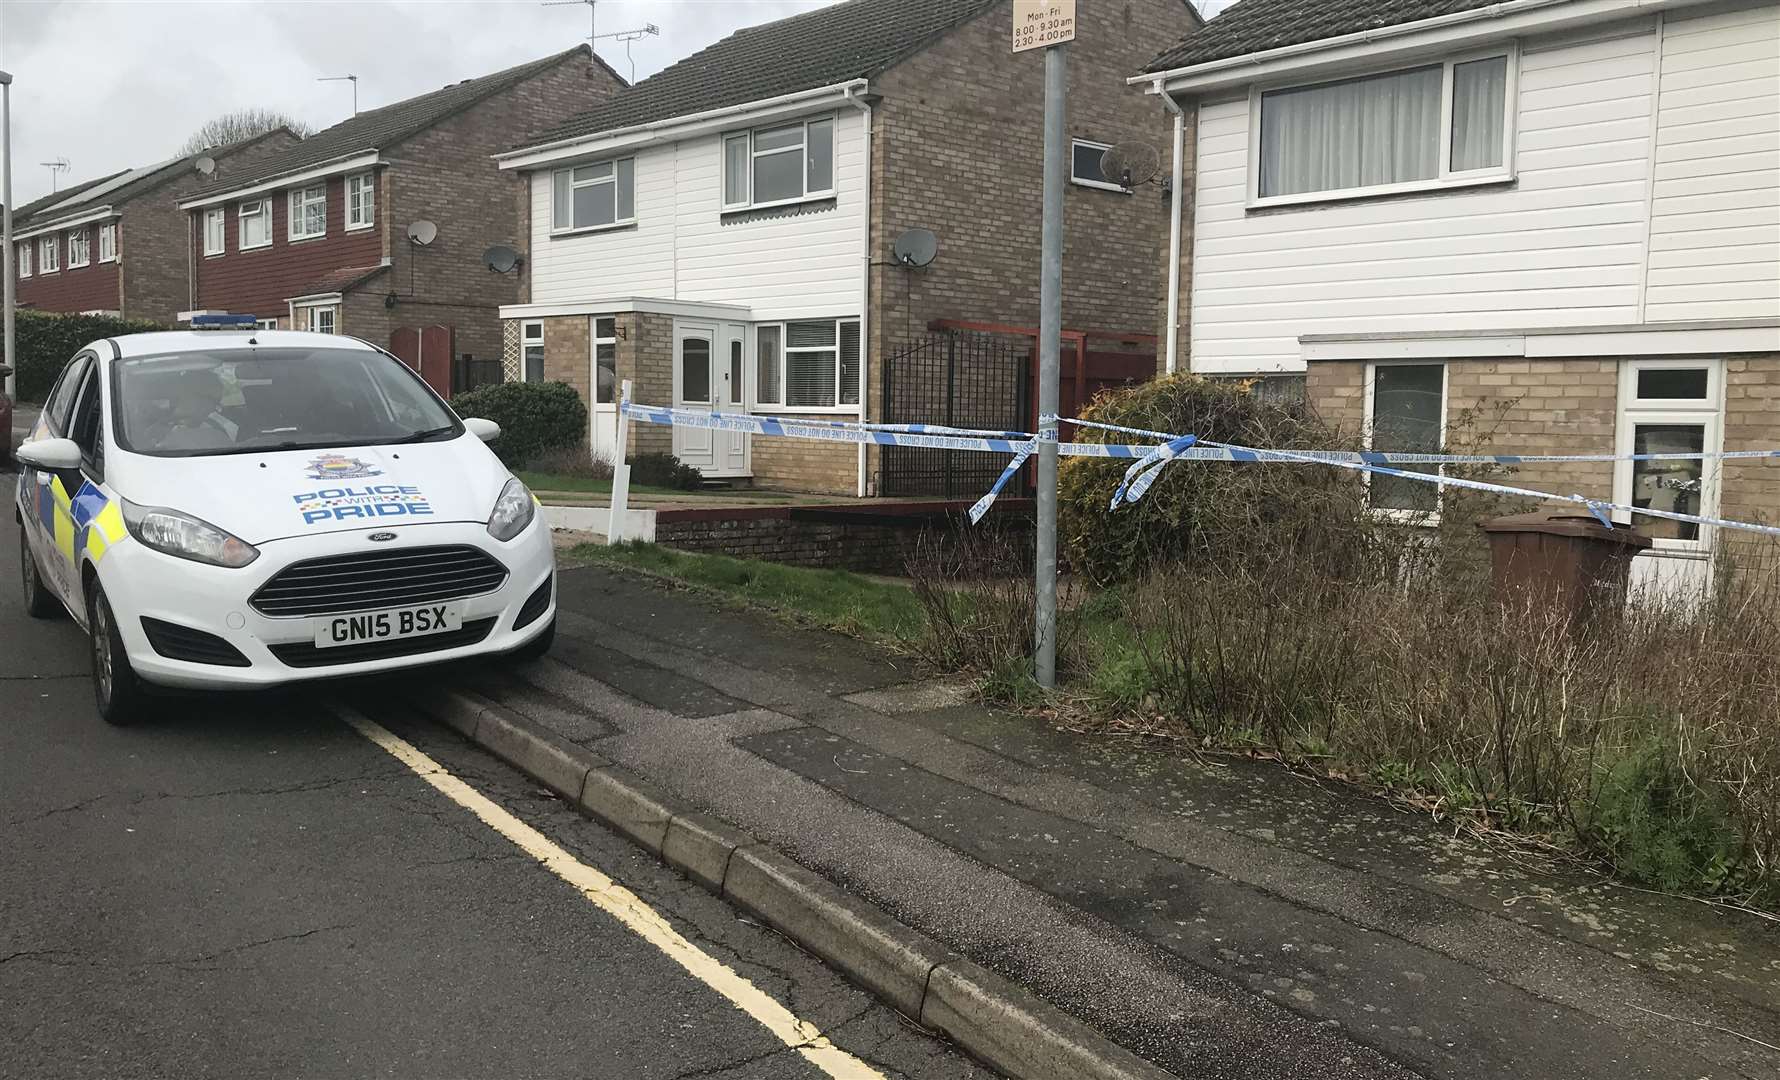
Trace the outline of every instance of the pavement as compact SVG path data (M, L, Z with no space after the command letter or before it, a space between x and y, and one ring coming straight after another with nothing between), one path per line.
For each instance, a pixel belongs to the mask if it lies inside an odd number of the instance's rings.
M1076 736L971 703L962 691L855 640L793 628L619 571L586 567L561 574L559 638L545 660L462 672L453 682L757 838L953 951L1025 987L1124 1047L1182 1077L1307 1078L1773 1078L1780 1069L1780 923L1539 865L1514 848L1466 836L1375 799L1254 762L1198 763L1130 739Z
M834 1076L974 1080L992 1075L800 950L450 731L390 703L386 684L329 686L325 698L305 693L168 698L154 722L121 730L99 722L91 704L84 636L70 620L27 620L14 581L18 531L9 512L0 517L0 806L0 1075L24 1077L599 1077L823 1080ZM343 700L442 768L424 775L340 719ZM765 995L743 1012L721 972L666 952L636 926L685 941ZM590 901L585 882L605 876L635 895L643 909L614 892L629 921ZM552 870L508 834L528 831L564 854ZM795 1049L759 1019L777 1010L801 1024ZM834 1065L834 1055L810 1051L817 1030L864 1072Z

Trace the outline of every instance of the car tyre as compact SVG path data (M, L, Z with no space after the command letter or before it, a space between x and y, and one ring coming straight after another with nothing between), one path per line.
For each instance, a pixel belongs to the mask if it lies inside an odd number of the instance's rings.
M60 609L60 604L45 586L28 540L21 527L20 549L21 579L24 609L30 617L40 619L52 618Z
M131 665L112 610L96 580L89 608L89 631L92 659L92 678L97 709L102 719L113 725L128 725L142 718L146 705L142 682Z
M554 616L538 635L510 653L515 659L526 661L539 659L547 653L552 645L556 629L556 621Z

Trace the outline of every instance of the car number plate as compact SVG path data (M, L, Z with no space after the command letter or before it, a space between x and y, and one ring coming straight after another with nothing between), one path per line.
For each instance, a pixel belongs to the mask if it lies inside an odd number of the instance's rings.
M462 629L461 604L432 604L374 612L365 612L314 619L314 643L317 648L337 647L445 633Z

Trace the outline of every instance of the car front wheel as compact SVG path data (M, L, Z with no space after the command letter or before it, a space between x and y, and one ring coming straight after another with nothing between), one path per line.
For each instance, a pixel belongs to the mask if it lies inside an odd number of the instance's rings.
M61 606L45 587L27 537L21 526L20 535L20 557L23 603L26 613L33 618L46 619L55 615Z
M129 660L111 608L102 591L95 581L89 616L93 684L98 712L103 720L114 725L127 725L141 718L145 707L142 685Z

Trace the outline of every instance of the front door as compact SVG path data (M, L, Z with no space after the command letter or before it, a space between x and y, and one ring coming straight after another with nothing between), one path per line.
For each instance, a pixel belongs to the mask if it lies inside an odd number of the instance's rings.
M676 407L700 411L745 412L735 377L741 375L739 358L731 369L731 333L738 344L741 340L741 329L711 323L675 321L674 397ZM673 437L674 454L683 462L697 468L709 478L736 477L748 475L748 450L746 433L713 429L675 426Z

